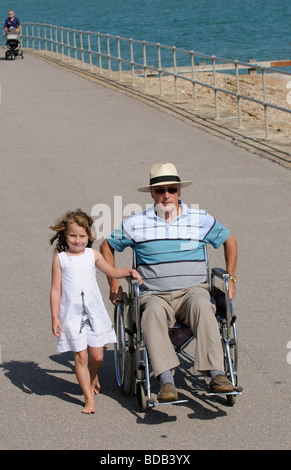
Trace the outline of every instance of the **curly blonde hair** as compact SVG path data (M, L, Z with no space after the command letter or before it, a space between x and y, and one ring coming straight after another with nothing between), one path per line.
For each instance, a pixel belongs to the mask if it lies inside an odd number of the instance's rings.
M69 224L75 222L79 226L84 228L89 239L87 247L92 247L94 239L94 236L92 231L93 219L80 209L79 208L74 211L68 211L62 218L58 219L54 226L50 226L50 229L57 233L50 239L50 243L52 246L56 240L56 245L53 252L54 254L59 253L68 249L68 245L66 239L66 234Z

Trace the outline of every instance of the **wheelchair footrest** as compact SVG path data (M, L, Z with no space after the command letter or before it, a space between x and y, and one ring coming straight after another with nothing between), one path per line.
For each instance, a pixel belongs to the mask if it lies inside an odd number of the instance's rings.
M208 392L207 391L206 396L219 396L236 395L242 395L242 391L243 391L242 387L237 387L237 389L232 392Z
M181 400L166 402L157 402L152 399L150 401L149 399L148 405L149 407L153 407L161 405L172 405L188 402L188 400Z

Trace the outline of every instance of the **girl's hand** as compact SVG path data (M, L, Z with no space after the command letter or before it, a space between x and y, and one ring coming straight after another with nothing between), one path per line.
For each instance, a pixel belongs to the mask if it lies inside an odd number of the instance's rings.
M132 269L131 272L131 277L135 278L133 279L138 279L139 285L143 284L142 283L142 278L138 272L134 269Z
M60 323L58 319L52 321L52 329L53 333L56 337L60 337L60 333L63 331Z

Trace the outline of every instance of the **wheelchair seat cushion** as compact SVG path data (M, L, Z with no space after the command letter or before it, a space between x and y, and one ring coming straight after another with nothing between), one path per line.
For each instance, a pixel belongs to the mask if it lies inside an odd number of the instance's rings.
M184 324L177 322L176 322L174 326L169 330L169 334L171 341L173 345L179 348L187 341L193 336L193 334L191 328Z

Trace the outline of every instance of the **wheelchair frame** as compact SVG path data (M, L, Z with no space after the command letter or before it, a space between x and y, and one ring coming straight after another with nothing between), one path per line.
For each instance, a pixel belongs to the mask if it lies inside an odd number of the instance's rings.
M126 395L136 394L140 410L145 412L148 408L168 404L158 402L152 397L150 379L154 375L150 368L150 361L141 328L139 284L135 279L130 281L128 295L123 292L123 298L115 308L114 313L114 326L117 338L114 350L116 378L118 384ZM236 320L229 294L229 282L230 274L222 268L213 268L211 272L210 293L214 299L218 294L226 299L223 303L226 309L221 309L217 306L216 318L218 322L222 344L224 358L225 372L234 387L234 392L228 393L206 393L206 396L222 395L226 397L228 405L233 406L236 401L236 396L242 394L242 388L238 386L238 354ZM176 345L172 342L176 352L194 364L195 358L186 352L185 348L195 338L190 328L177 322L169 332L175 337L175 330L185 329L187 334L182 344ZM214 282L218 279L222 281L223 287L219 289ZM178 400L169 404L177 404L189 401L187 400ZM208 268L207 256L206 252L206 263Z

